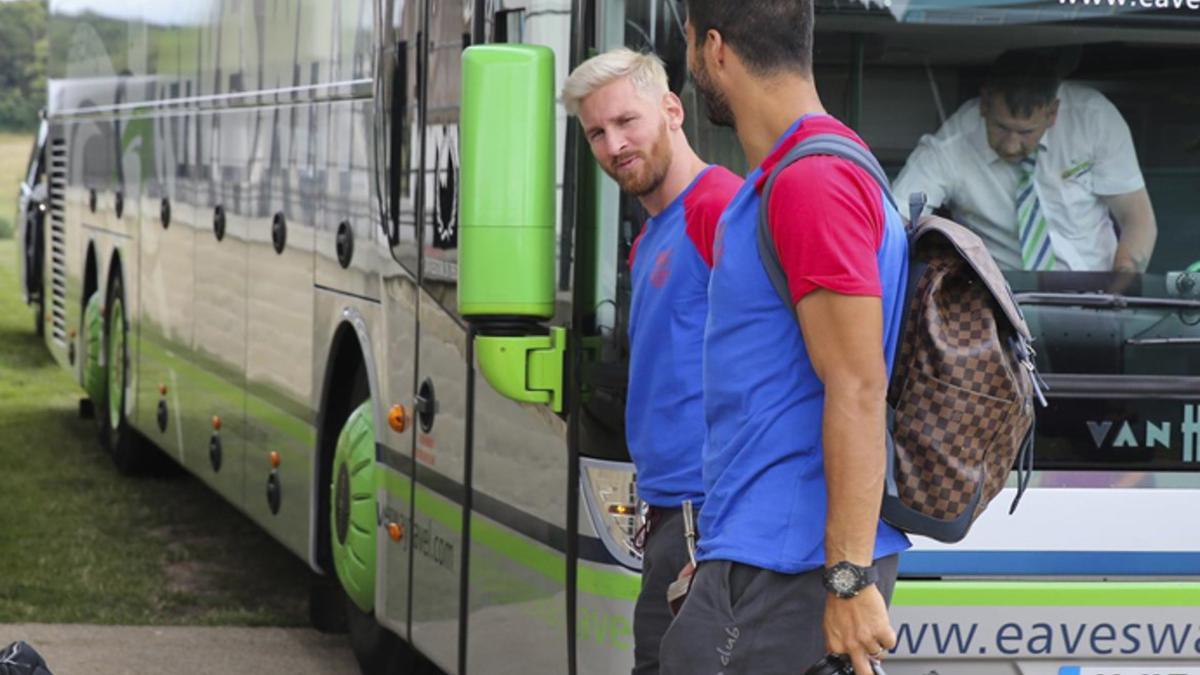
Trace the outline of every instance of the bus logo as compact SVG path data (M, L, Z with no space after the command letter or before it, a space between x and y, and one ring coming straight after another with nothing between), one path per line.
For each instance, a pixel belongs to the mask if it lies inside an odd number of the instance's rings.
M1086 421L1087 427L1097 449L1104 447L1136 449L1170 448L1176 439L1173 435L1176 426L1171 420L1153 421L1124 420L1124 421L1104 420L1100 421ZM1178 426L1178 439L1182 448L1182 462L1200 462L1200 405L1190 404L1183 406L1182 422Z

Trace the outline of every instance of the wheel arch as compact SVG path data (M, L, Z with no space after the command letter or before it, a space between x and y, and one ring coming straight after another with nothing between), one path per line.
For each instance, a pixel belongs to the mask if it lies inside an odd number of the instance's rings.
M340 430L361 399L367 396L372 402L375 421L384 419L381 410L383 403L372 342L365 318L355 308L346 308L340 314L338 324L329 343L322 382L320 405L317 416L317 461L313 464L316 473L313 515L311 565L315 571L329 575L334 568L330 546L330 507L328 486L332 480L332 465Z
M83 279L83 289L82 296L80 300L80 311L84 312L93 293L100 289L99 282L99 266L94 241L88 243L85 260Z

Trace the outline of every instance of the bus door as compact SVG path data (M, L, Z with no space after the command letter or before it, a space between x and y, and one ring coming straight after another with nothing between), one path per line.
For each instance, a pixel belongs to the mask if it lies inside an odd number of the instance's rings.
M566 415L545 405L522 404L503 397L477 369L468 384L473 407L468 451L471 455L468 587L466 672L502 675L568 672L568 630L567 541L570 536L568 494L577 489L570 476ZM569 65L571 0L556 0L531 8L500 9L487 4L488 15L474 15L476 29L482 26L482 42L528 43L550 47L557 63L553 86L560 89ZM557 294L551 326L560 327L571 323L570 268L555 264ZM574 123L556 106L553 133L555 150L544 175L563 175L566 130ZM558 238L556 248L559 264L564 257L562 209L562 184L555 191ZM446 168L457 173L457 159ZM527 177L538 173L534 167L527 167ZM485 3L472 3L478 9Z
M417 327L418 333L414 483L410 536L412 551L412 606L411 627L413 644L447 672L458 672L460 590L462 582L462 507L465 495L465 442L468 423L466 327L457 314L457 156L461 55L470 27L463 0L424 3L421 32L426 38L419 72L423 91L422 136L416 155L424 167L417 188L420 257Z
M382 267L385 360L379 376L388 397L386 405L401 405L406 413L403 426L398 430L391 425L376 424L383 442L377 467L383 476L377 496L380 513L385 522L405 525L405 531L398 541L380 537L377 555L376 618L393 633L411 641L409 629L409 605L414 536L411 520L413 492L413 452L417 421L414 403L417 349L417 282L420 254L417 223L422 167L418 155L422 134L419 122L421 94L417 69L424 34L420 29L422 2L396 3L383 0L377 3L384 28L376 84L384 94L378 97L375 115L375 174L384 177L383 207L386 215L384 225L393 260Z
M637 530L635 472L625 441L625 408L628 388L630 310L632 298L632 275L628 263L631 248L648 216L636 198L622 192L616 183L597 166L585 141L580 142L580 192L588 195L588 214L579 218L575 256L575 308L586 355L579 376L583 392L578 401L579 437L585 510L588 514L590 536L581 536L578 599L578 660L580 673L626 672L633 664L632 611L640 586L640 559L633 551L633 538ZM720 164L741 175L745 173L743 154L732 132L709 124L701 101L687 75L685 8L680 0L657 0L643 3L603 2L596 4L597 53L619 47L655 53L664 62L670 89L683 100L686 132L691 145L706 162Z

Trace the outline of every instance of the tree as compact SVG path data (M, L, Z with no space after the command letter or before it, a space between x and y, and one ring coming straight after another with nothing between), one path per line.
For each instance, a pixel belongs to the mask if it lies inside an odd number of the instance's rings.
M0 2L0 129L27 131L36 128L39 110L45 105L46 91L46 60L48 52L47 27L47 8L44 0L18 0L14 2Z

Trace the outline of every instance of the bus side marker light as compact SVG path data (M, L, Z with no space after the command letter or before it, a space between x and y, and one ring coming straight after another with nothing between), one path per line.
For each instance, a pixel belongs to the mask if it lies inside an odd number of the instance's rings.
M402 404L394 404L389 411L388 418L389 425L395 432L402 433L407 429L408 419L408 412Z
M270 451L269 458L270 464L272 468L278 468L281 462L281 458L279 452L275 451Z
M389 522L387 525L388 534L392 541L396 542L400 542L404 535L404 529L401 524L394 522Z

